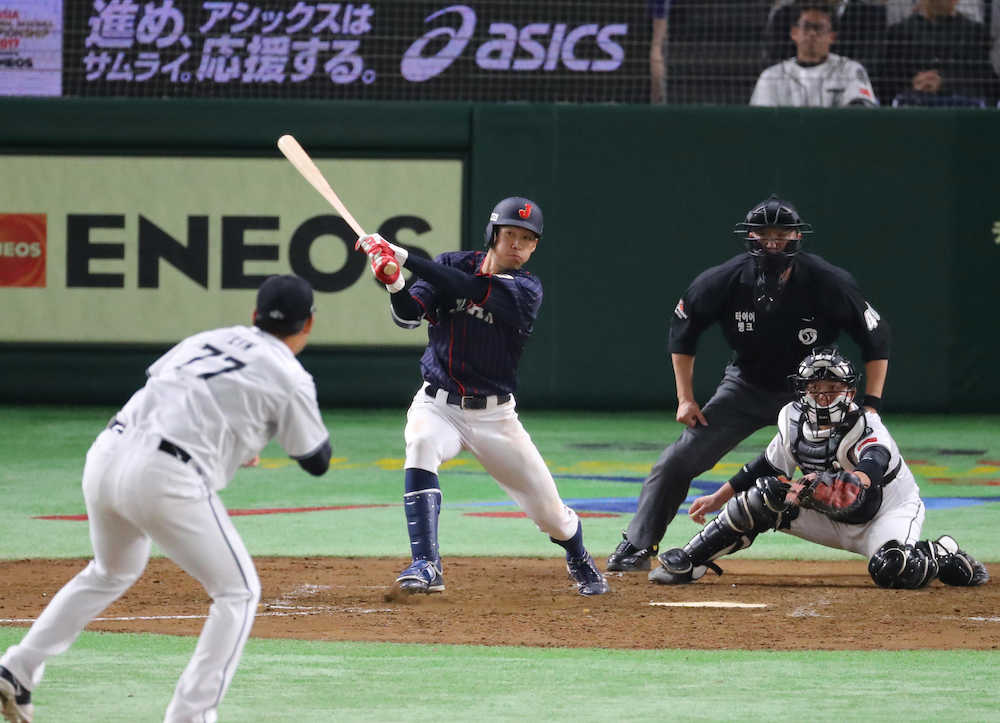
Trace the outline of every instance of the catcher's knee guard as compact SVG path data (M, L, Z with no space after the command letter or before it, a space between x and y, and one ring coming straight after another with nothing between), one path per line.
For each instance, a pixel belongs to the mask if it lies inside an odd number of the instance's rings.
M921 541L912 546L902 544L896 540L891 540L881 546L870 559L868 567L870 575L878 587L912 589L923 588L938 575L938 562L928 542Z
M755 486L730 499L721 513L690 541L683 549L695 567L702 566L714 559L749 547L758 534L775 527L782 511L786 508L783 498L789 487L774 477L762 477L757 480Z
M945 535L932 542L928 543L937 560L938 568L938 577L943 583L954 586L975 586L983 584L990 579L988 571L983 564L959 548L958 544L952 537Z

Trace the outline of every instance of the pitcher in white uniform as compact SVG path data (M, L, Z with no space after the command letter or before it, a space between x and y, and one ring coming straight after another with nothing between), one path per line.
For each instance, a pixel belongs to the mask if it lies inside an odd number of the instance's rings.
M150 555L151 542L203 585L213 602L191 660L181 676L165 715L166 723L216 722L217 710L236 669L255 616L261 589L255 566L218 495L241 465L256 463L258 453L273 437L311 475L325 474L331 455L329 436L318 409L315 382L295 357L305 346L313 326L313 290L299 276L271 276L259 287L252 326L235 326L202 332L180 342L147 369L147 382L112 419L88 451L82 479L94 559L54 596L20 643L9 648L0 660L0 701L4 717L13 723L31 723L33 712L31 694L42 680L46 659L68 649L88 623L125 592L141 576Z
M700 578L710 568L720 575L722 570L712 561L750 546L758 534L774 529L833 548L856 552L869 560L869 574L880 588L921 588L936 578L949 585L974 586L989 581L987 567L960 549L954 539L946 535L935 540L920 541L925 511L915 479L878 414L854 404L858 377L851 362L833 347L816 349L802 361L792 381L799 399L783 407L778 416L778 431L763 454L743 468L714 494L696 498L688 513L695 521L704 523L706 513L723 510L683 548L670 549L657 556L661 566L649 572L650 581L662 584L688 583ZM789 481L797 467L805 476L795 481Z

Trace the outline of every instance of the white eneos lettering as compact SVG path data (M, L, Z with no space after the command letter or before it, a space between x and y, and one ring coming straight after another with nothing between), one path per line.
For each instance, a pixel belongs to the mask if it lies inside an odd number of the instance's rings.
M21 242L8 241L0 244L0 256L11 258L38 258L42 252L41 245L38 241L30 243L21 241Z

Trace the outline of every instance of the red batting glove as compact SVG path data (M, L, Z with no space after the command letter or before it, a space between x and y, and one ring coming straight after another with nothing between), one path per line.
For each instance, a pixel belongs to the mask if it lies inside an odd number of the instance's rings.
M372 234L358 238L355 246L355 250L360 250L364 252L374 259L377 255L384 254L393 255L392 249L386 240L378 234Z
M375 276L379 282L388 285L392 285L399 279L400 273L400 264L391 250L371 256L371 266ZM392 273L387 272L387 265L392 269Z

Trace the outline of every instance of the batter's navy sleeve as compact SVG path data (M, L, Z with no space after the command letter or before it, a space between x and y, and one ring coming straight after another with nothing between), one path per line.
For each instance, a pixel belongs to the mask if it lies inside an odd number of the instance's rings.
M478 303L485 309L493 313L496 317L527 334L531 333L541 305L543 296L542 284L538 278L526 272L512 272L492 275L488 277L489 283L485 297Z
M424 315L423 308L411 292L412 286L389 295L393 320L399 326L406 328L414 328L419 325L419 321Z
M428 260L414 254L409 256L404 266L434 286L440 292L453 298L463 298L471 300L477 303L486 295L489 285L488 277L472 275L454 267Z
M332 449L329 440L326 440L319 449L315 451L312 455L302 458L296 460L301 467L310 474L316 476L321 476L327 472L332 454Z
M528 272L515 271L493 275L480 275L472 271L481 265L481 254L472 256L462 252L456 253L441 254L434 262L414 255L409 257L405 265L424 281L423 285L415 284L410 294L423 308L423 314L433 321L431 317L441 301L463 299L483 308L495 315L498 319L527 333L531 331L542 302L542 288L539 280ZM468 265L469 271L450 265L453 263Z

